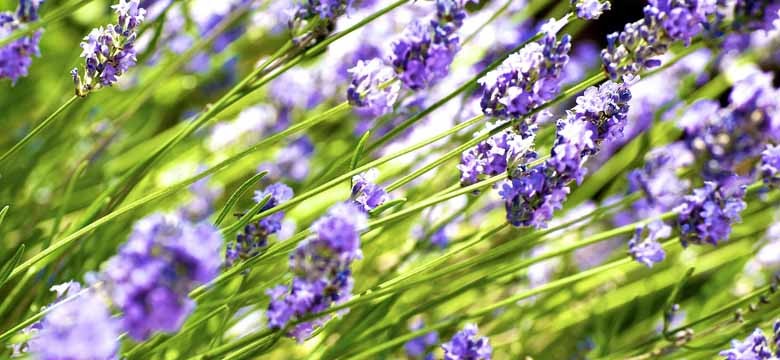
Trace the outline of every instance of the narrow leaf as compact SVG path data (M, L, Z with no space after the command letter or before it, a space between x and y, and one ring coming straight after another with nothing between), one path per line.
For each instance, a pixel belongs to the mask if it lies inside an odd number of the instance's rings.
M7 205L0 210L0 224L1 226L7 213L10 207L11 206Z
M350 170L356 169L361 158L367 142L370 136L371 132L370 130L364 133L360 139L354 152L351 159L350 166Z
M11 272L16 266L19 262L25 249L25 244L21 244L13 256L5 263L0 271L0 288L4 285L8 279ZM4 210L8 209L6 207ZM1 214L4 215L4 212Z

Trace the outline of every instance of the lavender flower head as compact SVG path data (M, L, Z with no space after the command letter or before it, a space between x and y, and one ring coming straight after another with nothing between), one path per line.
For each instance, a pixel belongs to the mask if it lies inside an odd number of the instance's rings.
M512 130L507 130L492 136L463 153L458 168L461 173L460 181L462 186L472 185L488 177L499 175L514 167L528 162L536 158L536 152L533 151L535 126L521 135Z
M55 300L50 305L41 307L41 312L67 299L72 299L79 295L82 290L81 284L75 281L70 281L50 287L50 291L56 292ZM33 339L44 327L42 319L28 326L21 330L21 334L28 337L28 339ZM12 344L12 358L20 357L24 354L29 352L30 345L29 340L21 343Z
M581 182L586 172L583 164L588 157L597 153L601 143L614 140L621 136L627 117L631 94L626 84L608 82L598 87L592 87L576 100L577 105L563 118L558 120L556 139L549 158L544 164L529 169L523 166L516 169L510 169L510 178L502 187L500 194L505 201L507 219L513 226L532 226L542 229L552 217L554 211L561 208L563 203L570 191L568 184L573 181Z
M588 20L592 20L597 19L605 12L611 10L611 4L609 1L593 0L572 0L572 3L575 7L577 17L583 19Z
M74 68L71 72L76 88L76 94L84 98L92 91L116 83L121 76L136 64L136 51L134 44L138 27L143 22L146 10L139 6L139 0L119 0L118 4L112 6L118 17L117 25L109 25L92 30L81 44L82 52L81 57L85 58L84 72L83 76L79 75L78 70Z
M666 53L671 45L677 41L689 45L693 37L703 32L711 17L715 14L716 8L714 1L704 0L649 0L649 4L644 9L644 17L636 22L626 24L622 32L613 33L607 36L608 47L602 50L601 56L605 69L613 80L636 76L644 69L650 69L660 66L661 62L657 57Z
M648 224L646 227L641 227L637 228L635 234L628 243L629 253L636 261L645 265L651 268L654 264L664 260L666 254L658 240L668 238L671 234L671 227L662 222L657 220ZM645 228L648 236L643 240L640 239L645 232Z
M428 21L415 20L405 28L400 38L392 42L391 46L392 50L388 60L393 66L401 81L410 89L417 90L431 86L449 73L449 66L452 62L456 53L460 50L460 42L457 31L466 15L464 7L464 0L436 0L437 10L435 18Z
M645 166L640 169L634 170L628 176L630 192L641 191L644 196L639 200L632 206L640 219L658 215L671 210L681 202L684 195L688 193L690 185L689 181L680 178L677 174L677 170L693 163L693 155L682 143L675 143L651 151L646 157Z
M443 344L442 348L444 351L444 360L459 360L463 359L484 360L490 360L492 357L492 348L487 337L482 337L478 336L478 330L476 324L467 324L464 329L454 335L450 342Z
M767 146L761 155L760 170L764 183L768 186L772 187L776 187L780 186L780 146L774 145L767 145Z
M756 329L753 333L747 337L744 341L732 340L732 347L719 353L725 360L741 360L745 359L756 360L771 360L773 356L766 337L760 329Z
M545 27L544 37L538 42L529 43L516 53L512 54L494 70L487 73L479 82L483 90L481 105L485 115L496 117L505 117L520 118L539 106L553 99L559 92L564 67L568 63L571 46L569 35L564 35L559 41L556 36L559 27L555 19L551 19Z
M27 76L32 62L32 56L40 56L39 43L42 31L36 31L31 35L22 37L0 48L0 79L5 78L9 78L14 85L19 78ZM23 24L34 21L38 19L38 8L44 0L20 0L16 12L0 12L0 39L4 39L23 26Z
M756 72L735 83L729 98L729 107L721 108L717 102L710 100L703 100L696 103L687 111L682 120L685 131L684 141L692 151L697 154L697 159L702 159L703 175L706 180L718 181L729 178L734 173L745 174L745 164L750 164L759 156L768 143L776 143L780 138L780 92L772 86L773 74Z
M683 245L709 243L716 246L720 241L728 240L731 230L731 224L740 221L740 213L746 206L744 201L745 187L734 180L721 183L705 182L704 187L694 190L692 195L685 196L683 204L678 207L678 225L680 229L680 238Z
M254 223L250 223L244 227L243 231L238 234L236 240L227 245L225 259L226 266L230 267L240 259L245 260L256 255L267 245L268 237L281 231L285 214L283 211L279 211L265 217ZM293 196L293 189L282 183L276 183L269 186L262 191L255 191L254 201L258 203L269 197L268 202L262 207L260 211L267 211L292 198Z
M398 98L401 86L399 82L395 81L395 73L392 67L385 65L383 61L377 57L368 61L359 60L355 67L348 71L352 76L352 82L346 94L350 104L361 109L361 113L366 113L367 116L376 117L381 116L392 111L394 105Z
M352 179L352 197L356 205L365 212L369 212L387 201L389 196L386 191L375 183L378 176L378 172L375 168L355 176Z
M147 339L154 331L173 332L178 331L186 318L194 308L195 303L186 296L197 285L209 282L216 277L221 263L219 255L222 241L219 231L213 226L204 222L194 224L172 215L153 214L137 222L127 242L120 248L119 253L107 262L104 274L113 303L124 313L123 326L130 336L139 341Z
M290 287L282 285L269 289L267 293L271 298L267 313L268 327L280 329L295 319L327 309L333 304L338 304L350 299L353 283L350 266L353 261L362 257L360 246L360 232L365 228L367 220L366 215L352 203L341 203L332 207L324 217L319 219L313 226L316 235L300 244L290 257L290 270L295 276ZM290 335L301 341L309 337L312 331L326 322L328 318L320 318L309 322L298 324L290 331Z
M107 304L96 294L92 291L88 291L56 305L43 319L40 330L29 342L29 351L36 359L45 360L96 359L116 359L119 346L120 325L118 319L112 318Z

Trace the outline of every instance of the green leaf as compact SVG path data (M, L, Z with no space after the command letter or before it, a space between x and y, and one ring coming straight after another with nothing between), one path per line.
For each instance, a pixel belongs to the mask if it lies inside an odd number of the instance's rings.
M0 271L0 288L5 284L9 277L12 271L20 261L22 256L25 249L25 245L21 244L17 249L13 256L5 262L3 266ZM6 207L4 210L8 209Z
M370 137L371 133L370 130L365 132L359 140L357 146L354 151L350 162L350 170L354 170L357 167L361 157L362 157L366 143Z
M10 205L5 205L0 211L0 226L2 225L4 220L7 213L10 208Z

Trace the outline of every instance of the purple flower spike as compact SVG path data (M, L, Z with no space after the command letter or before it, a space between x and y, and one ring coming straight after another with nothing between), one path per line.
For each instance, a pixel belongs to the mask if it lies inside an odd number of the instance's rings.
M517 52L511 55L500 65L494 70L486 74L479 82L483 89L481 104L484 114L490 116L519 118L524 116L537 107L553 99L559 93L564 67L568 63L571 46L569 35L564 35L559 41L556 36L558 27L554 18L544 27L549 29L540 41L530 43Z
M385 65L381 59L375 58L368 61L358 61L357 65L348 71L353 77L351 84L347 92L347 96L351 105L361 108L361 113L373 117L381 116L392 111L394 105L398 98L401 86L395 79L395 73L392 67Z
M490 360L492 357L492 348L487 337L479 337L476 324L467 324L460 332L456 333L450 341L442 345L444 352L444 360L461 360L465 359L476 360Z
M221 235L216 228L205 222L194 224L174 216L155 214L141 220L135 225L129 239L120 249L119 253L108 261L104 273L113 302L124 313L123 326L130 336L139 341L147 339L155 331L172 332L178 331L186 318L194 308L195 303L186 296L197 285L209 282L216 277L221 263L219 254L222 243Z
M504 183L500 194L505 201L508 222L515 226L532 226L543 229L552 217L555 210L559 210L570 191L568 184L573 181L581 182L586 172L583 164L588 157L597 153L602 143L612 141L620 137L627 118L628 102L632 97L627 85L608 82L598 87L592 87L576 100L577 105L563 118L558 120L557 127L558 133L549 158L544 164L529 169L524 165L510 171L510 179Z
M304 316L326 310L332 305L342 303L350 298L353 284L350 266L353 261L361 257L360 242L360 231L365 228L367 220L366 215L352 203L342 203L332 207L324 217L319 219L313 226L316 235L300 244L290 257L290 269L295 276L290 287L281 285L268 290L267 294L271 299L267 313L269 327L279 329L285 327L289 322ZM324 324L329 319L326 317L299 324L290 331L289 335L301 342L309 337L314 329Z
M466 187L486 178L504 173L509 169L536 159L536 154L533 150L535 127L523 134L518 134L510 130L504 131L489 138L463 153L458 168L461 173L461 185Z
M588 20L592 20L597 19L605 12L611 10L611 4L609 1L593 0L572 0L572 3L575 7L577 17L583 19Z
M630 255L637 261L651 268L654 264L664 260L666 254L658 240L668 238L671 234L671 227L660 221L654 221L646 226L647 232L647 236L643 241L641 238L644 232L645 228L637 228L634 237L628 242L629 251Z
M386 191L375 183L378 176L378 173L376 169L371 169L366 172L360 174L353 177L352 182L352 197L356 205L361 208L364 212L368 212L376 208L386 202L389 197Z
M281 231L285 214L282 210L268 216L256 222L246 225L242 232L238 234L236 240L227 245L225 262L228 267L233 266L239 259L244 260L256 255L267 245L268 237ZM269 186L264 190L255 192L254 200L258 203L270 195L268 202L262 207L261 211L265 211L277 206L293 197L293 189L282 183L276 183Z
M84 98L92 91L116 83L121 76L136 64L136 51L134 44L138 27L143 22L146 10L139 6L139 0L120 0L118 4L112 6L118 17L117 25L109 25L92 30L81 44L82 52L81 56L85 59L84 72L83 77L79 75L77 69L73 69L71 73L76 87L76 94Z
M32 62L32 56L40 56L39 43L42 32L38 30L31 35L22 37L0 48L0 79L5 78L9 78L14 85L19 78L27 76ZM38 19L38 9L43 0L20 0L16 12L0 12L0 39L10 36L13 32L21 28L23 24L34 21Z
M676 143L653 150L648 154L643 168L631 171L628 176L630 192L641 191L644 197L637 201L633 207L641 217L649 217L658 215L671 210L681 202L684 195L688 193L690 185L688 180L679 179L676 171L681 167L689 165L693 162L693 156L682 143Z
M713 182L705 182L704 187L694 190L693 194L685 197L684 202L679 208L678 224L681 233L680 238L684 247L690 243L701 244L708 243L716 246L720 241L727 240L731 232L731 224L740 221L740 212L745 209L746 205L744 201L745 186L739 184L736 178L721 184Z
M741 360L745 359L754 360L771 360L773 357L766 337L760 329L756 329L745 341L732 340L732 349L722 351L718 354L726 360Z
M120 326L118 319L112 318L108 306L98 295L88 291L53 307L51 311L43 319L40 329L29 342L29 352L37 359L46 360L92 359L101 360L118 358Z
M674 0L650 0L648 5L644 9L644 17L636 22L626 24L623 31L614 33L607 36L608 47L602 50L601 56L605 69L613 80L637 76L642 70L654 68L661 65L661 61L656 58L666 53L669 47L677 41L689 45L693 37L702 32L707 24L710 17L714 16L716 9L713 2L709 5L702 1Z
M391 46L392 50L389 60L402 82L411 89L417 90L429 87L443 78L449 73L449 67L460 48L460 43L457 31L466 15L463 0L437 0L437 10L436 17L430 21L416 20L408 25L399 39L395 40Z

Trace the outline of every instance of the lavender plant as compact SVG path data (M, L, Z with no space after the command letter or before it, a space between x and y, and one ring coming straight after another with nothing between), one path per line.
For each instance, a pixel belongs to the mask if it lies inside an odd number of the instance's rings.
M776 302L780 270L778 212L780 104L777 71L780 66L780 6L775 1L658 0L613 2L602 0L504 0L204 1L81 0L47 1L23 0L1 4L17 11L0 13L0 77L3 132L0 145L0 358L65 359L452 359L773 359L780 356ZM80 61L70 80L63 72Z

